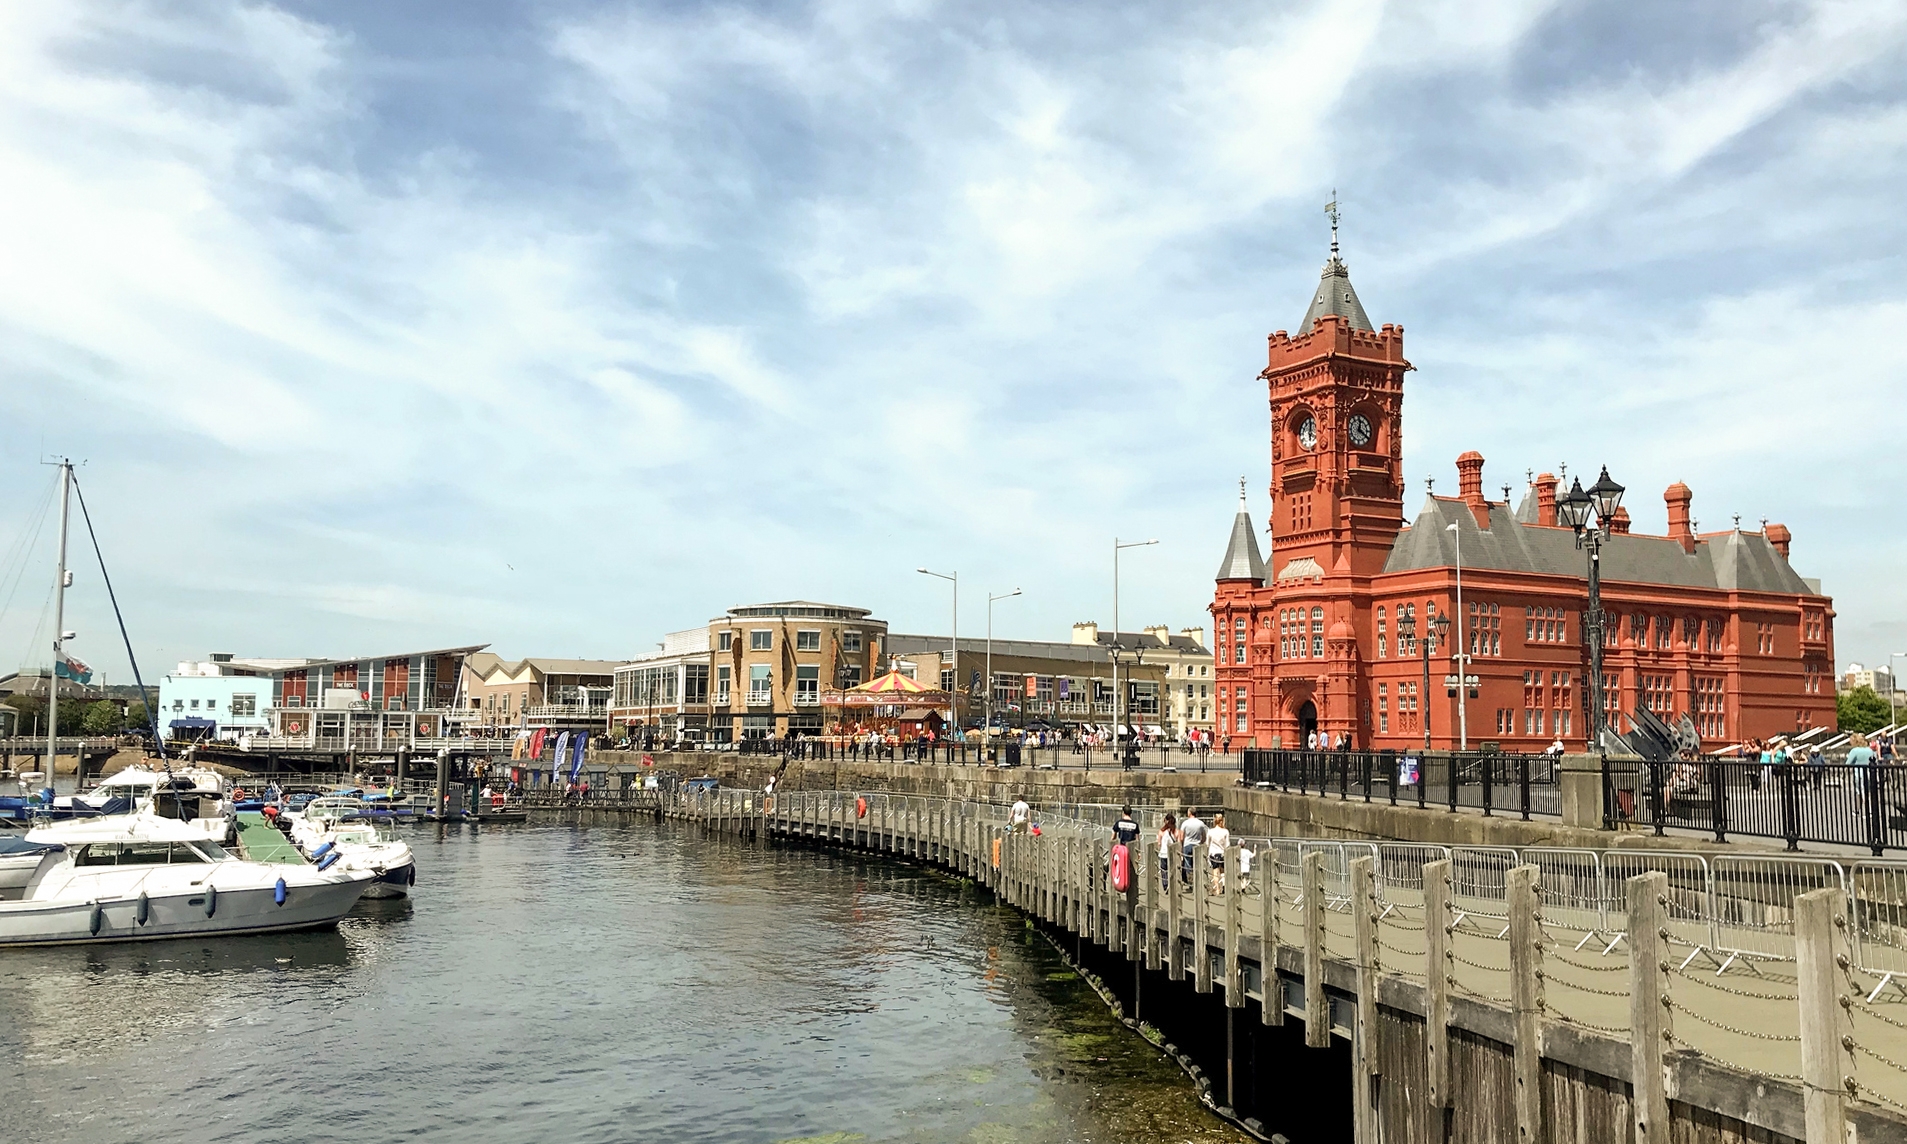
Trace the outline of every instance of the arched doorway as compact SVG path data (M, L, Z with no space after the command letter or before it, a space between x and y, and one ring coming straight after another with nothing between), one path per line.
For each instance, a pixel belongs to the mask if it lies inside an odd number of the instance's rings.
M1301 706L1297 712L1298 728L1298 739L1297 746L1302 747L1309 743L1311 733L1317 729L1318 723L1318 715L1315 703L1307 699Z

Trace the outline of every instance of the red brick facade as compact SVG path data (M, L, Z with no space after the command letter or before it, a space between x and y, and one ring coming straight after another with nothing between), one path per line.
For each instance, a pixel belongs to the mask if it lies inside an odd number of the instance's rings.
M1458 638L1470 649L1478 696L1465 700L1469 746L1496 742L1506 750L1540 750L1559 735L1573 750L1584 746L1586 558L1556 519L1557 478L1537 476L1518 506L1484 496L1484 457L1470 451L1458 458L1458 496L1430 496L1407 525L1402 471L1403 329L1390 324L1371 331L1335 255L1323 282L1343 291L1344 304L1319 316L1298 336L1271 335L1267 369L1271 439L1271 559L1262 566L1242 508L1212 604L1220 728L1237 745L1298 746L1312 727L1365 748L1421 746L1427 717L1438 748L1459 744L1459 701L1445 686ZM1666 490L1670 536L1635 536L1619 513L1603 551L1603 606L1609 618L1604 663L1608 706L1625 712L1646 706L1671 720L1690 714L1707 749L1835 721L1831 600L1788 567L1790 532L1782 525L1694 534L1689 488L1677 482ZM1450 637L1431 655L1428 688L1418 645L1399 640L1397 620L1409 614L1421 639L1432 612L1450 618ZM1457 615L1457 554L1461 545L1463 617Z

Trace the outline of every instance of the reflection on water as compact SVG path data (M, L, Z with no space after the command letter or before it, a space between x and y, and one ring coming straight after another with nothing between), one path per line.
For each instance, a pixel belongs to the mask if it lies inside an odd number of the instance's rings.
M60 1141L391 1140L424 1134L463 1141L1012 1141L1243 1139L1199 1110L1182 1075L1110 1017L1087 987L1012 913L985 905L972 886L916 867L704 837L690 826L420 829L409 836L420 861L417 898L365 903L333 933L0 953L0 1084L0 1139Z

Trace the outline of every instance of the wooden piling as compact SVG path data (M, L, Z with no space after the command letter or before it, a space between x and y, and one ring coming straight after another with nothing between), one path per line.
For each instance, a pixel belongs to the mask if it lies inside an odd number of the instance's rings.
M1323 882L1323 852L1313 851L1304 855L1301 863L1304 925L1304 981L1306 1040L1307 1047L1329 1047L1331 1034L1331 1017L1324 990L1323 973L1323 957L1325 938L1325 908Z
M1350 904L1354 934L1357 997L1353 1033L1353 1071L1354 1139L1360 1144L1379 1144L1376 1091L1379 1073L1378 1024L1376 1009L1378 958L1376 939L1377 914L1374 857L1360 856L1350 863Z
M1450 923L1451 862L1443 858L1423 865L1426 999L1426 1089L1428 1106L1433 1110L1450 1107L1449 1031L1450 1011L1449 988L1451 974Z
M1842 1005L1844 990L1843 965L1851 964L1844 895L1837 889L1822 889L1798 896L1795 901L1797 964L1806 1138L1810 1143L1847 1141L1847 1105L1854 1078L1843 1055L1854 1037L1850 1011Z
M1507 871L1512 1006L1514 1038L1513 1049L1514 1103L1519 1144L1544 1144L1548 1139L1542 1122L1542 1067L1541 1018L1544 1004L1541 985L1543 952L1537 867L1522 865Z
M1635 1125L1635 1144L1669 1144L1671 1138L1664 1057L1672 1033L1669 1024L1671 1013L1666 1005L1670 967L1666 948L1668 875L1661 872L1650 872L1627 879L1628 940L1630 961L1632 1084L1631 1106Z
M1212 993L1214 983L1211 963L1208 926L1210 907L1210 866L1205 847L1202 843L1194 855L1193 877L1190 891L1192 895L1194 936L1193 946L1195 991L1204 994Z
M1258 887L1260 913L1261 1023L1268 1026L1283 1026L1285 1019L1282 979L1279 972L1281 888L1276 847L1257 855L1254 879Z
M1239 848L1235 843L1227 846L1223 871L1222 904L1222 928L1224 935L1224 988L1227 1007L1231 1009L1243 1008L1245 1002L1241 965L1239 954L1240 936L1243 931L1241 907L1240 861Z

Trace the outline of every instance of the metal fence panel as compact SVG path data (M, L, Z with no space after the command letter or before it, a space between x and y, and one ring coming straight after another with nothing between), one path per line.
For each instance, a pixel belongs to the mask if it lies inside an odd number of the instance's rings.
M1795 958L1794 900L1798 895L1822 889L1846 890L1846 872L1840 863L1831 859L1750 855L1718 855L1710 861L1710 912L1713 947L1722 957L1716 972L1723 972L1741 959L1791 961Z

